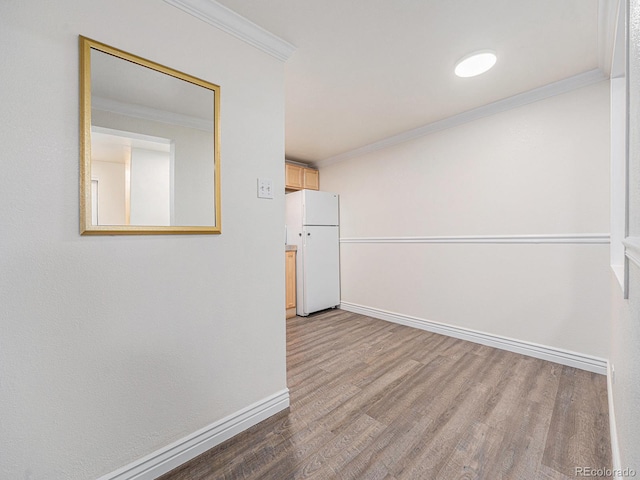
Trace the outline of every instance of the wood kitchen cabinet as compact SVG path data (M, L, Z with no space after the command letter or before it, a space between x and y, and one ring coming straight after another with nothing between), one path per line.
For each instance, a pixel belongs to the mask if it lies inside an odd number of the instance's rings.
M286 318L290 318L296 316L296 250L289 250L285 252L285 263L286 285Z
M318 170L307 168L297 165L285 163L285 190L299 190L304 189L319 190L319 174Z
M299 190L303 188L304 182L304 167L299 166L285 163L285 188L293 190Z
M318 170L311 169L307 168L304 168L303 173L303 189L319 190L319 174Z

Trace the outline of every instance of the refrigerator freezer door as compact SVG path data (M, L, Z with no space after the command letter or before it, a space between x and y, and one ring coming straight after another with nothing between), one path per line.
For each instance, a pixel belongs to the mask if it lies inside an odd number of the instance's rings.
M340 301L339 256L338 226L308 226L303 229L304 288L302 310L299 314L306 315L321 310L339 305Z
M303 190L304 216L303 221L304 225L338 225L338 195L332 193L308 190Z
M302 222L303 215L302 204L302 191L297 192L285 195L285 223L287 230L287 244L298 245L298 249L302 249L302 240L301 236L303 223Z

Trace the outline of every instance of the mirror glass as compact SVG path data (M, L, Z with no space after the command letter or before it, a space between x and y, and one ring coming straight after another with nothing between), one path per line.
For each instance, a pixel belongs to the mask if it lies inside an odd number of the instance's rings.
M81 234L220 233L219 114L219 86L94 41L81 37L82 156L81 167Z

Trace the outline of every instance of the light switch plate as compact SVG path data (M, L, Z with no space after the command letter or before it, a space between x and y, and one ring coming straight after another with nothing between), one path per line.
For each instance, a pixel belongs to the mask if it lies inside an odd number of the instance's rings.
M271 179L258 178L258 198L274 199L273 184Z

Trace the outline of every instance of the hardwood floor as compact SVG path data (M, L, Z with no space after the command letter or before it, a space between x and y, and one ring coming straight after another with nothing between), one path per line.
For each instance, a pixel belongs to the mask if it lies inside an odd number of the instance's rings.
M167 474L161 480L262 479L344 479L361 480L538 479L559 480L576 477L575 467L611 468L606 380L604 376L339 310L332 310L305 318L295 317L287 321L288 385L291 397L290 409L268 419Z

